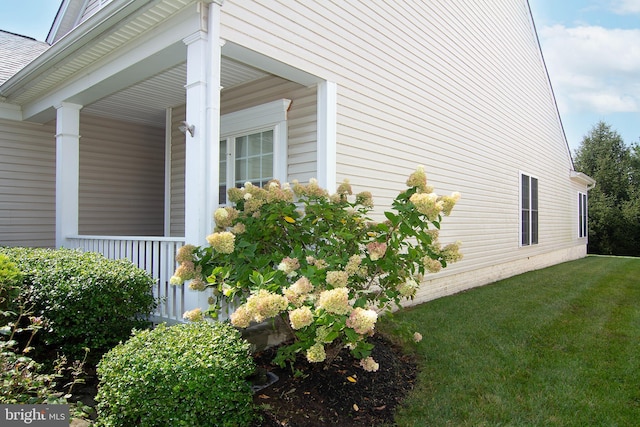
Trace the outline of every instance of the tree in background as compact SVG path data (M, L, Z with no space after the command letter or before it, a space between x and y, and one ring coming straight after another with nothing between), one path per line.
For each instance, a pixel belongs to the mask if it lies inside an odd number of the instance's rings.
M580 146L575 153L575 166L577 170L594 178L598 184L589 193L589 238L588 253L640 256L640 148L636 143L630 147L626 145L619 134L603 121L597 123L583 139Z

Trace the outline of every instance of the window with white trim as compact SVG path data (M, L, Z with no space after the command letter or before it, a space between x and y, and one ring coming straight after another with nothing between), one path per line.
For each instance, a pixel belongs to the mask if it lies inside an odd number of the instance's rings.
M287 143L287 112L291 102L288 98L276 101L221 116L220 121L220 154L219 177L220 182L219 193L219 204L227 204L227 188L242 187L247 181L257 186L262 186L272 179L278 179L283 183L286 179Z
M526 174L522 173L520 174L521 212L521 246L526 246L538 244L538 179Z
M588 235L588 216L587 201L588 201L586 193L578 192L578 200L579 222L579 238L586 238Z

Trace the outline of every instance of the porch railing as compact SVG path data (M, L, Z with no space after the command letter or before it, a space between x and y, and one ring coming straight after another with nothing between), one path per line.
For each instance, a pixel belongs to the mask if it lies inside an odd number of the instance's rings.
M185 239L181 237L162 237L102 236L79 235L68 237L72 247L85 251L98 252L110 259L128 259L138 267L147 271L157 281L153 287L153 295L158 299L159 303L152 320L156 322L163 322L174 323L182 320L182 316L185 310L185 286L172 286L169 281L175 270L176 266L175 258L177 250L185 244Z

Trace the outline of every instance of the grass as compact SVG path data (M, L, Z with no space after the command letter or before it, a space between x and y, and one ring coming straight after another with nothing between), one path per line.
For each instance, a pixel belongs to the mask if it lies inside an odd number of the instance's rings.
M397 426L637 426L640 419L640 259L600 257L587 258L528 273L456 295L436 300L401 312L383 328L388 331L402 328L420 331L425 338L412 346L420 358L419 375L416 386L396 416Z

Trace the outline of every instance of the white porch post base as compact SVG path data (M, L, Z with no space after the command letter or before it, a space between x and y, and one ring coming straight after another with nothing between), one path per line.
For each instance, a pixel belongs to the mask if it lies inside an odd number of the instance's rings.
M66 239L70 236L78 234L79 206L79 116L81 105L66 103L62 103L57 106L56 131L56 247L68 247L71 243Z

